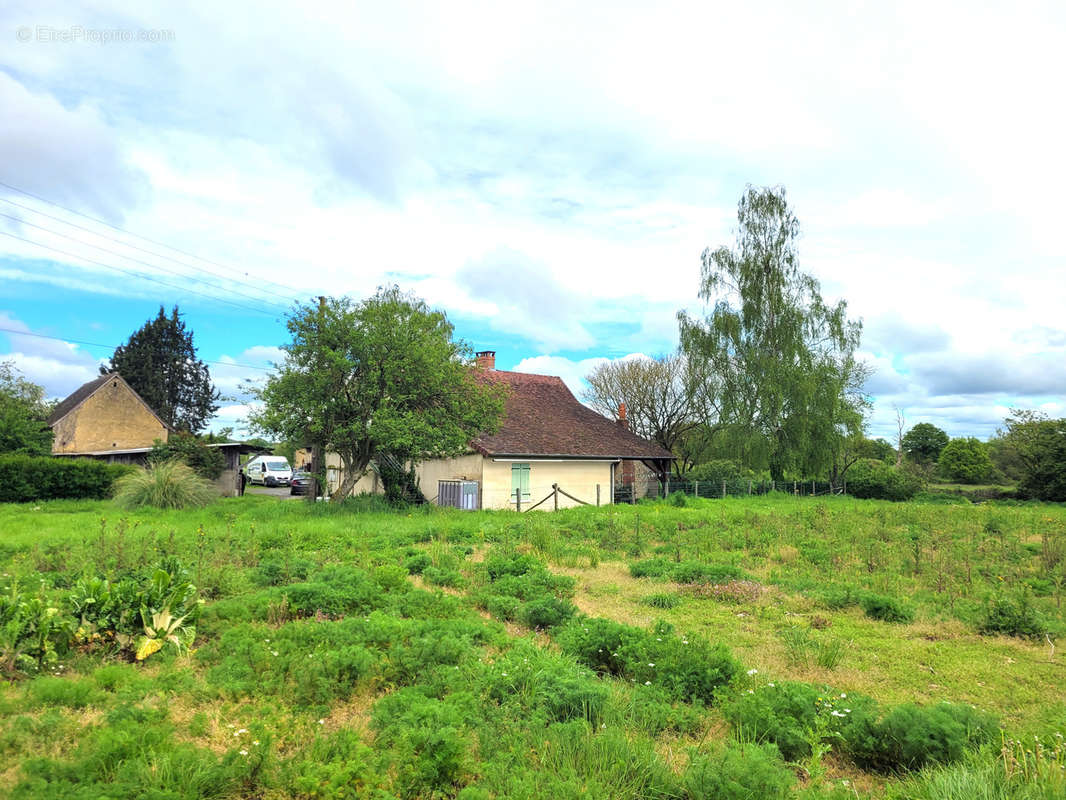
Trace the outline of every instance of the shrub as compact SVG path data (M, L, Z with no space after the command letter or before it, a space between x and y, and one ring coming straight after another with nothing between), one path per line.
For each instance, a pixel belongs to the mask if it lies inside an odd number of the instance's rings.
M157 439L147 457L150 466L176 459L184 463L198 475L208 480L214 480L222 474L226 465L226 458L221 449L216 447L209 447L205 441L190 433L180 432L170 436L166 442Z
M992 464L988 451L987 445L972 437L953 439L947 443L939 455L938 470L943 477L957 482L975 484L987 479L992 469Z
M405 689L383 697L375 706L371 725L378 732L377 740L393 748L398 782L404 796L412 797L435 796L437 792L451 794L464 782L470 768L465 719L462 710L449 702L427 697L415 689Z
M678 637L666 623L659 623L652 632L600 618L582 618L573 620L559 632L557 638L562 649L587 666L597 671L628 679L640 685L658 686L672 699L713 703L715 690L729 683L740 667L723 644L712 644L696 637Z
M720 583L739 578L746 577L742 570L731 565L715 564L692 560L674 562L664 558L654 558L631 563L629 569L631 575L636 578L650 577L657 578L667 577L674 582L683 584L704 583Z
M858 695L840 697L825 686L820 690L812 685L795 682L778 682L735 694L723 704L723 714L740 734L761 743L774 743L787 761L795 761L811 756L813 740L847 738L852 727L876 713L876 707L871 699Z
M206 506L218 499L219 493L213 485L199 476L189 467L177 460L170 460L123 476L115 482L115 501L121 508L134 509L148 506L163 509L180 509Z
M866 593L861 596L860 602L866 615L870 618L893 623L911 623L914 618L914 611L896 598L872 593Z
M427 553L421 552L413 555L405 560L404 565L409 574L422 574L424 570L433 563L430 557Z
M299 617L307 617L321 614L334 618L352 615L363 615L386 604L385 595L380 585L362 570L344 566L333 566L322 570L310 582L293 584L284 589L284 595L293 614Z
M695 800L711 799L716 800L784 800L791 796L791 787L795 780L795 774L783 764L777 748L771 744L740 744L730 743L716 756L698 755L689 765L684 776L685 797Z
M656 593L643 597L641 602L652 607L662 609L671 609L677 607L681 602L681 596L671 593Z
M675 491L668 496L667 501L668 504L675 507L686 507L688 504L687 496L683 492Z
M742 570L731 565L713 564L697 561L684 561L675 565L669 575L674 582L684 584L703 583L714 584L723 583L736 579L746 577Z
M33 502L57 499L103 499L111 496L113 485L117 479L131 472L132 467L88 459L58 458L12 454L0 455L0 502Z
M267 560L261 562L252 575L252 582L260 586L276 586L283 585L292 581L304 581L315 567L315 562L302 558L283 561Z
M978 626L981 633L1000 633L1025 638L1041 638L1047 631L1049 626L1031 602L1028 591L1021 591L1010 596L1001 594L993 595L987 602L983 618Z
M911 704L900 705L891 710L879 721L870 716L857 720L844 737L846 751L860 767L882 772L919 769L930 763L948 764L959 760L966 750L992 741L999 729L994 718L976 711L968 705L942 703L931 707L921 707Z
M711 461L698 465L683 475L685 481L695 481L704 482L720 488L723 482L733 484L740 480L746 480L752 477L752 473L743 469L737 462L725 459Z
M426 566L423 570L422 574L425 581L430 584L455 588L459 588L465 584L465 580L460 572L454 568L444 568L433 566Z
M667 577L674 567L674 563L664 558L656 558L654 559L647 559L630 564L629 569L631 576L635 578L652 577Z
M545 596L531 601L523 605L519 611L519 616L524 624L531 628L547 629L561 625L572 617L576 611L574 605L568 601L549 596Z
M894 467L873 459L861 459L852 466L847 473L846 479L848 493L857 498L902 501L911 499L922 487L922 479L916 474Z

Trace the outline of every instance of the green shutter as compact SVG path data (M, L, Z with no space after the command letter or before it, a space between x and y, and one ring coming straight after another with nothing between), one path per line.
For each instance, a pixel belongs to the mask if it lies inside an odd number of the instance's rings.
M511 487L511 498L514 499L516 490L520 490L523 501L530 499L530 465L527 463L513 463L511 473L512 478Z

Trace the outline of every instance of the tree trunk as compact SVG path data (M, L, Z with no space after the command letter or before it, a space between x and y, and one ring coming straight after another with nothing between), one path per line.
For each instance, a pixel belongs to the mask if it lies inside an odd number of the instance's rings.
M330 503L337 503L341 502L349 496L357 483L368 472L368 463L357 466L351 461L342 455L342 464L344 468L344 476L336 491L330 496Z

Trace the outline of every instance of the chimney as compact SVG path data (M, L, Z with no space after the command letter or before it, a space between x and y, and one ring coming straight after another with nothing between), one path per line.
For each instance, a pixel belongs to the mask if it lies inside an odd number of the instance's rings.
M495 351L484 350L476 353L475 364L476 368L480 370L495 370Z
M626 406L625 402L621 402L619 406L617 423L624 429L628 430L629 427L626 410Z

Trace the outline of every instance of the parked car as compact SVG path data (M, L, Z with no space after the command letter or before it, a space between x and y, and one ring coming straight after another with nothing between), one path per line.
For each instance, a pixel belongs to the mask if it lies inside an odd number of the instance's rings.
M245 472L248 482L252 484L261 484L269 487L288 486L292 477L292 470L286 458L277 456L257 456L249 461L245 468Z
M312 483L312 477L311 473L304 471L297 471L292 476L290 483L290 495L301 495L306 494L311 491Z

